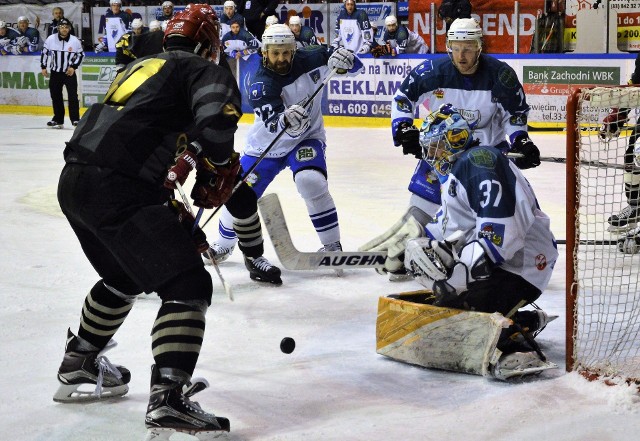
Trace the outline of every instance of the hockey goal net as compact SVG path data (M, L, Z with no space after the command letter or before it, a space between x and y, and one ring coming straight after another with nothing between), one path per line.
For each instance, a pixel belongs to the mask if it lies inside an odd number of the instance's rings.
M620 378L637 382L640 377L640 254L626 254L618 249L617 241L627 233L623 228L613 230L608 220L610 216L621 212L629 204L625 195L625 183L634 183L629 180L632 173L640 186L640 170L625 164L625 154L640 112L640 87L619 86L586 88L577 90L569 97L567 107L567 231L566 245L567 277L567 370L579 371L589 378ZM618 137L602 140L598 132L603 120L610 112L610 108L629 109L629 120Z

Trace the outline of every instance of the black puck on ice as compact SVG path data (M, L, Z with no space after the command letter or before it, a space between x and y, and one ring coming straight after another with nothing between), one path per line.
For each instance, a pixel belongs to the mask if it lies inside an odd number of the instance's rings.
M289 337L284 337L286 338L283 338L280 344L280 348L283 353L288 354L292 353L294 351L295 347L295 341L293 338Z

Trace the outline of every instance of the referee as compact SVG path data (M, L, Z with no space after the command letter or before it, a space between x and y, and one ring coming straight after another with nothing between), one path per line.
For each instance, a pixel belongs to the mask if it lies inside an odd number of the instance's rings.
M49 86L54 116L47 126L59 129L63 128L65 111L62 90L64 85L67 89L69 114L72 125L76 126L80 118L79 111L79 102L77 90L78 84L76 72L84 57L82 45L78 38L70 34L71 24L67 18L61 18L58 23L58 32L51 35L46 39L41 55L41 64L42 74L45 78L49 78ZM51 72L47 72L48 65Z

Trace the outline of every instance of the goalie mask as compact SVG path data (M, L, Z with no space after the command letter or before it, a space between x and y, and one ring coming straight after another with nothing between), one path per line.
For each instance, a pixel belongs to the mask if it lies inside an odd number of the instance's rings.
M297 47L294 34L286 24L273 24L267 28L263 34L262 39L263 66L281 75L287 75L291 69L293 58Z
M436 111L427 116L422 126L419 140L423 151L423 159L433 167L439 175L445 176L450 173L452 165L460 154L473 145L472 129L459 111L450 104L444 104Z

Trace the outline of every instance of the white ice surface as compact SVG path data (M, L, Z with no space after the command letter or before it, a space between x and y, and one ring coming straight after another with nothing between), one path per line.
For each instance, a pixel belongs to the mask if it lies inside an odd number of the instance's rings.
M215 289L202 351L195 375L207 378L212 387L196 396L203 408L230 418L232 431L226 440L375 440L636 441L640 435L640 399L631 387L607 387L564 372L565 339L564 250L561 246L561 257L550 285L538 302L548 313L560 315L538 338L548 357L562 367L537 377L508 384L468 375L424 369L385 359L375 353L375 326L378 296L421 288L416 282L391 283L371 270L350 270L340 279L331 271L297 272L283 270L283 287L270 287L251 281L238 251L220 268L234 289L236 302L229 302L211 268ZM0 182L3 198L0 220L0 439L14 441L143 440L150 365L150 330L160 303L155 295L141 297L116 336L119 346L108 354L113 362L126 365L132 372L129 395L120 400L83 405L54 404L52 396L57 387L56 372L62 357L67 326L76 332L84 296L97 279L58 207L55 195L58 176L63 165L62 149L73 131L45 129L46 117L0 115ZM339 211L344 250L353 250L390 226L403 214L408 202L407 182L416 162L391 146L389 129L329 129L328 134L329 184ZM555 236L564 240L564 164L545 163L527 173L543 209L551 216ZM321 247L287 169L276 179L269 191L279 193L296 246L309 252ZM564 156L564 136L534 133L532 137L546 156ZM280 353L279 342L285 335L295 338L297 346L291 356ZM277 264L277 259L267 237L266 256ZM239 129L236 146L239 151L248 126ZM217 223L214 219L204 230L214 238Z

